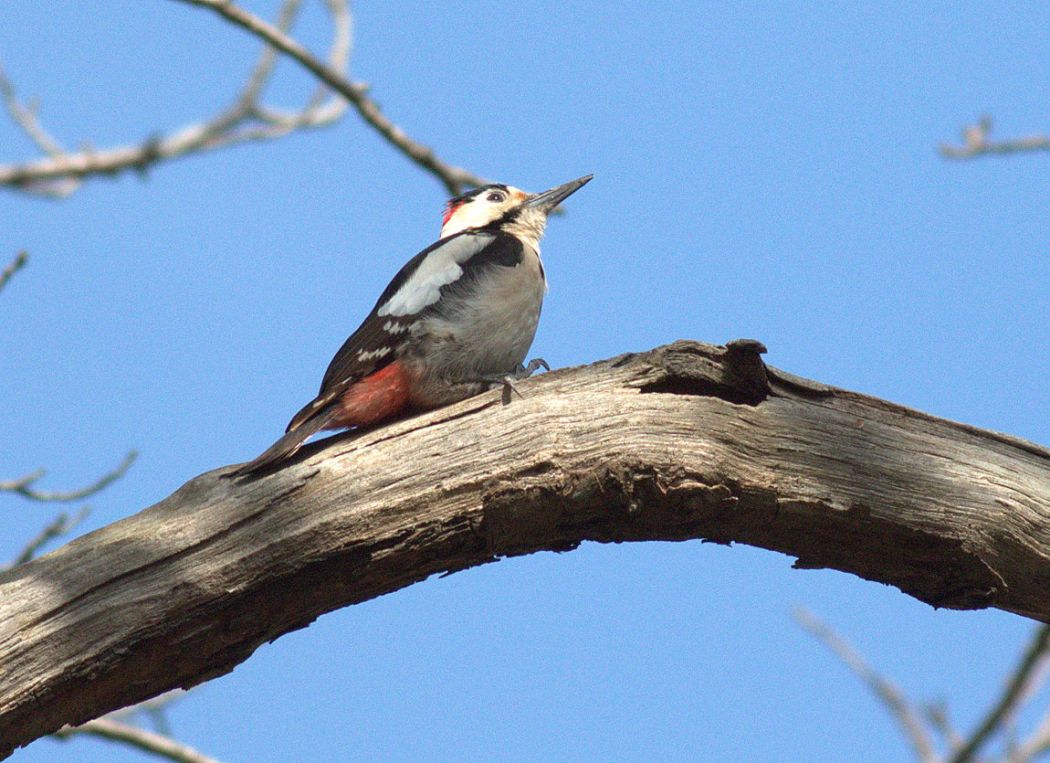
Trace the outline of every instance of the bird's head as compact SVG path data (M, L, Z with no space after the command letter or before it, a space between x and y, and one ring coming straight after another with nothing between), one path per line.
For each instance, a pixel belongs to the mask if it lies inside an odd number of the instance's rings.
M470 229L494 228L501 229L523 238L535 246L544 231L548 215L565 199L589 181L593 176L588 175L537 194L531 194L514 187L501 184L492 184L473 189L450 200L445 207L441 234L442 238Z

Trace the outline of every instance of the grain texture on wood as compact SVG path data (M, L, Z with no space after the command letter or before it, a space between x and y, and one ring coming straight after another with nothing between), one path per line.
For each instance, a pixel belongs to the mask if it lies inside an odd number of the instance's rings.
M201 475L158 504L0 576L0 754L45 734L179 686L188 687L229 671L263 643L307 624L324 612L393 591L432 575L544 549L568 550L587 540L603 542L695 539L746 543L791 554L799 567L830 567L889 584L932 605L955 608L997 607L1050 623L1050 451L1032 443L932 417L887 402L801 379L761 364L758 343L734 343L728 348L681 341L652 351L543 375L519 385L524 396L504 407L498 391L366 433L338 436L306 449L293 464L258 479L238 482L223 477L229 467Z

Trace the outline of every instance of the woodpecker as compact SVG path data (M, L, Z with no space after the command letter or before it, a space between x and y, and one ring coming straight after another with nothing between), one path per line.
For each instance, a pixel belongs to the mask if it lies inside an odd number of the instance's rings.
M395 419L415 411L430 409L460 401L503 383L508 385L547 364L540 359L522 366L536 331L547 284L538 246L551 211L590 180L590 174L534 195L504 184L485 185L451 199L445 207L439 239L409 260L393 278L361 325L344 343L329 364L317 396L292 417L284 435L258 457L230 474L241 477L270 467L293 455L309 437L322 430L366 427Z

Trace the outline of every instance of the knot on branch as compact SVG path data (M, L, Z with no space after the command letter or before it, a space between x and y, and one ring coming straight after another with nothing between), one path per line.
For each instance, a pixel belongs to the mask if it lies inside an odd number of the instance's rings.
M762 343L752 339L739 339L720 347L689 341L678 341L645 354L644 359L651 367L651 373L638 388L643 393L656 393L718 397L734 404L756 406L767 398L770 391L766 368L760 356L766 349Z

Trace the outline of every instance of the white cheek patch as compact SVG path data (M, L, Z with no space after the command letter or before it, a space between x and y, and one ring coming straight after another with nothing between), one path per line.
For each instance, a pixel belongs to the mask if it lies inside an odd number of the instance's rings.
M467 234L450 239L429 253L418 267L392 297L377 310L378 317L412 315L439 301L441 288L456 281L463 273L461 265L483 249L493 240L493 236Z
M511 194L510 198L502 202L491 202L486 199L478 198L454 207L444 220L441 232L443 238L471 228L480 228L497 220L527 196L523 192L512 188L508 190Z

